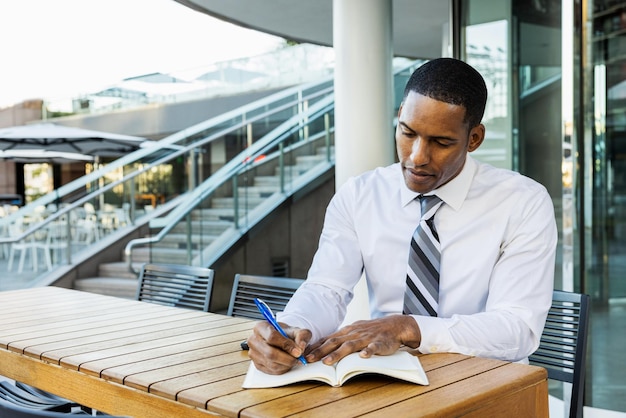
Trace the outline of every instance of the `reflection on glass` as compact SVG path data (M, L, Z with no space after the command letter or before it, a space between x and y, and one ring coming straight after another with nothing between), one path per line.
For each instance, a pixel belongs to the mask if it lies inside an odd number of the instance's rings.
M484 76L488 90L488 99L483 120L486 130L485 140L479 149L472 154L479 160L497 167L512 169L512 165L511 148L512 150L511 126L507 103L509 91L508 86L508 75L506 70L507 56L508 29L506 20L499 20L465 27L467 62L478 70Z

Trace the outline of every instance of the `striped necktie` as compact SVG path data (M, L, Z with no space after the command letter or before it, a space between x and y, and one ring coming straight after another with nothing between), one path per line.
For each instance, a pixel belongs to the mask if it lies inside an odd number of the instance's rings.
M409 254L408 268L406 280L407 286L405 293L403 310L403 314L416 314L428 316L437 316L438 308L440 259L440 247L439 238L434 226L434 215L443 202L436 195L426 196L419 196L422 216L412 238Z

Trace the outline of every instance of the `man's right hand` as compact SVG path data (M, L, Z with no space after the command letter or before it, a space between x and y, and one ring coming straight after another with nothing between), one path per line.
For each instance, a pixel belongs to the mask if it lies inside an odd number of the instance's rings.
M282 374L287 372L299 361L298 357L304 354L312 335L309 330L292 327L285 324L280 324L284 331L291 338L286 338L276 331L272 325L265 321L256 324L253 330L253 333L247 340L249 348L248 354L254 363L257 369L268 374Z

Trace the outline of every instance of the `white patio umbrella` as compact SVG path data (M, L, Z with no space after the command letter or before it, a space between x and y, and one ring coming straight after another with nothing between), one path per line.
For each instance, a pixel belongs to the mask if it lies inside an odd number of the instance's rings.
M26 149L22 150L12 150L0 151L0 160L6 160L23 163L50 163L59 164L84 161L85 162L94 161L94 157L86 155L75 153L49 151L45 149Z
M31 124L0 129L0 150L23 150L32 149L76 153L97 157L116 157L137 150L146 138L64 126L52 123L45 122L43 123Z

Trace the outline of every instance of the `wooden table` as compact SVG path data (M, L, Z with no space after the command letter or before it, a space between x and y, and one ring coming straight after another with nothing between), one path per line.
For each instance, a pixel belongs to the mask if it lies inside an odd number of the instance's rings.
M280 388L247 390L240 388L249 363L247 352L242 352L239 345L249 334L254 322L222 315L192 311L54 287L45 287L23 290L0 292L0 374L27 383L107 413L137 417L205 417L214 414L235 417L321 416L344 417L352 416L385 417L417 416L516 417L548 417L547 374L543 368L453 354L422 355L420 359L430 381L430 386L415 385L376 376L357 377L339 389L317 383L303 383Z

